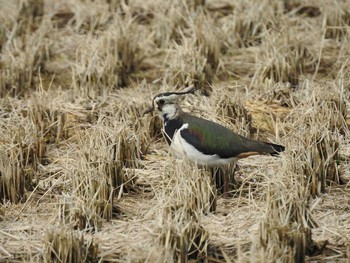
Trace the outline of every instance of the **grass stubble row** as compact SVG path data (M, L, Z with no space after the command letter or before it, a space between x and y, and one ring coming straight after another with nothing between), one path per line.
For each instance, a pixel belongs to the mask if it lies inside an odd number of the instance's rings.
M1 1L0 28L0 259L9 262L145 262L187 262L191 261L220 262L302 262L310 260L344 260L350 256L349 204L349 142L348 138L349 76L349 46L350 7L348 3L336 1L263 1L258 4L247 1L135 1L100 0L96 1ZM274 141L285 145L287 150L279 157L252 157L238 162L238 166L212 170L201 169L183 160L176 160L169 154L161 133L161 122L154 116L142 116L156 93L189 87L200 87L198 94L189 96L182 103L187 111L217 122L247 137Z

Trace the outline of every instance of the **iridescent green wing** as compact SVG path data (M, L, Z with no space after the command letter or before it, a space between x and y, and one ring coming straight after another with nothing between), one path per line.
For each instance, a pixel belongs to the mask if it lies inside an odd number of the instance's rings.
M181 130L181 135L186 141L192 145L198 150L203 153L207 155L212 155L216 154L223 158L227 158L234 157L242 153L251 151L248 147L251 141L243 137L220 125L213 122L190 115L185 115L187 116L183 116L183 122L189 124L188 129Z

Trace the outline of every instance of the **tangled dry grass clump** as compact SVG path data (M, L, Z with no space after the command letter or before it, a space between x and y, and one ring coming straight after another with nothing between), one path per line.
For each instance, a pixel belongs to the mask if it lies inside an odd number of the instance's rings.
M350 4L346 1L266 0L260 1L192 0L188 1L72 0L68 1L0 0L0 262L294 262L317 261L345 262L350 256L350 180L349 102L350 96ZM156 116L143 116L153 97L160 92L184 89L189 86L197 87L200 91L181 102L185 110L219 123L244 136L285 145L287 150L278 157L259 156L240 160L236 166L207 170L171 156L161 132L162 124Z

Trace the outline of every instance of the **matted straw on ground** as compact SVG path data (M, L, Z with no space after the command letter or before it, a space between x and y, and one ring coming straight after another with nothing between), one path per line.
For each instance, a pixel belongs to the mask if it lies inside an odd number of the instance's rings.
M316 261L345 262L350 256L350 172L349 110L350 87L350 5L348 1L265 0L261 1L193 0L188 1L74 0L55 1L39 0L0 1L0 262L293 262ZM180 90L194 86L200 89L195 95L188 95L181 103L186 111L219 123L244 136L286 145L286 151L278 157L257 156L238 161L238 167L213 172L172 157L161 133L161 121L155 116L143 116L154 95L165 91Z

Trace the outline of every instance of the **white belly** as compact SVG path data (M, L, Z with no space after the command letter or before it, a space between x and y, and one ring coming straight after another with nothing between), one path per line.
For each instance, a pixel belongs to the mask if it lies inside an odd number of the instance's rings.
M175 132L170 147L174 156L178 158L186 158L198 165L205 166L216 166L225 165L237 160L237 158L230 158L224 159L215 154L213 155L206 155L197 150L197 149L185 141L180 135L181 130L188 128L188 123L183 124L181 128Z

